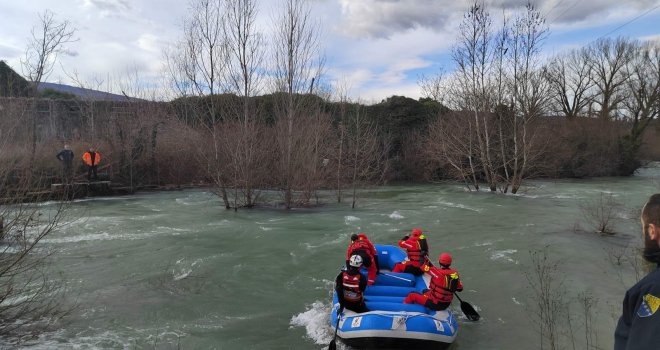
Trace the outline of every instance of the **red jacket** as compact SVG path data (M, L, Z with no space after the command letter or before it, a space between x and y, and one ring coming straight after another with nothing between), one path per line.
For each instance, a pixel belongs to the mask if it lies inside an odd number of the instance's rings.
M425 262L425 256L426 252L422 248L421 239L425 239L423 235L415 238L415 236L400 240L398 244L400 247L406 249L407 254L408 258L412 264L419 267Z
M431 281L427 295L432 302L437 303L450 303L453 299L453 291L462 291L463 287L457 270L441 267L430 267L428 272L431 277Z
M359 234L356 241L350 243L347 250L347 254L346 259L348 260L353 255L355 250L362 250L373 258L375 259L377 255L377 251L372 243L368 240L364 234Z

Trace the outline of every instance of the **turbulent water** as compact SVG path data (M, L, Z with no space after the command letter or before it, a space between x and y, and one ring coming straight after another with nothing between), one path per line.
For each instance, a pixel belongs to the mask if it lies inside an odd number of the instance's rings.
M569 297L585 290L597 299L593 321L593 341L602 348L612 348L614 328L625 289L634 282L634 270L625 263L618 267L609 262L613 250L642 242L636 211L653 192L660 192L660 168L643 169L633 178L562 181L532 181L522 194L516 196L466 192L459 184L391 186L362 191L355 211L346 204L330 204L317 208L286 211L270 209L224 211L214 196L203 190L168 192L74 202L68 213L69 223L43 242L55 251L53 265L68 280L69 295L78 305L58 330L44 335L31 348L90 349L321 349L326 347L333 334L328 318L331 285L343 260L350 233L365 232L377 243L394 244L409 228L420 227L426 231L433 257L443 251L451 252L466 289L461 296L479 309L483 319L475 324L462 319L454 349L539 349L540 340L532 317L534 301L525 274L531 267L529 251L546 248L550 259L561 261L562 276ZM617 236L605 236L588 232L574 232L577 226L590 230L582 218L579 205L603 192L611 194L625 206L618 211ZM575 337L585 338L579 310L575 305Z

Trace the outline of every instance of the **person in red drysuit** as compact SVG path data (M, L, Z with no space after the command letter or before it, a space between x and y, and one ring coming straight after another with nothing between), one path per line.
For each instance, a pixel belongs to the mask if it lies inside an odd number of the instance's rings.
M464 290L457 270L449 268L452 262L452 256L448 253L442 253L439 257L440 268L432 266L428 268L428 272L431 277L431 282L428 290L423 293L412 292L402 301L406 304L414 303L422 305L432 310L438 311L446 309L451 304L455 292Z
M412 274L418 276L423 274L422 266L427 263L428 245L426 238L423 234L421 229L416 228L412 230L411 235L404 236L399 242L398 245L406 250L408 260L396 264L391 272L403 272Z
M373 244L363 232L359 234L353 234L351 237L351 241L348 247L346 257L347 265L348 267L349 260L352 255L359 255L363 261L363 266L367 268L368 274L368 285L373 285L379 270L378 254Z

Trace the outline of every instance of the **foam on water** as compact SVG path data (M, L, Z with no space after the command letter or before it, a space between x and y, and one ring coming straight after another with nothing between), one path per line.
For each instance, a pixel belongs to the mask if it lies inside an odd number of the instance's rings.
M316 249L323 246L331 246L339 244L343 242L344 241L348 241L348 238L343 235L345 234L339 234L336 239L330 240L324 240L320 242L322 243L314 245L308 242L303 243L303 244L307 250L311 250Z
M153 231L142 233L112 233L104 232L55 238L46 238L40 241L46 243L52 243L56 244L61 243L75 243L87 241L127 240L140 240L149 238L160 235L168 235L176 236L181 234L181 232L189 232L189 230L177 228L159 226Z
M458 203L455 203L447 201L438 201L439 204L449 207L454 208L463 209L472 211L477 212L481 212L481 209L474 208L469 206Z
M325 304L319 301L315 301L307 310L298 314L293 316L290 321L290 325L293 327L305 327L306 331L306 336L317 344L322 345L329 344L334 334L333 330L329 324L329 315L331 308L331 304Z
M389 214L389 218L398 220L402 219L406 218L405 217L401 215L398 211L394 211L393 213Z
M344 219L346 225L350 225L351 222L360 221L361 219L357 217L353 216L345 216Z
M492 253L490 259L495 261L496 260L504 260L515 263L517 262L509 256L513 255L511 254L517 253L517 250L513 249L509 249L507 250L501 250L499 251L497 250Z

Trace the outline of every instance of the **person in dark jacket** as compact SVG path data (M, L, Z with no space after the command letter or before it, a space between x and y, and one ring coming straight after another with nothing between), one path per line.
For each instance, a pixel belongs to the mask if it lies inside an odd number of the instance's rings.
M342 271L337 277L335 283L335 289L340 305L340 311L344 308L360 313L368 311L364 301L364 294L367 284L367 278L360 273L360 268L363 264L363 260L361 256L356 254L351 256L346 270Z
M70 150L69 145L65 144L63 149L55 157L62 163L63 181L67 181L71 178L72 172L72 162L74 158L74 154L72 150Z
M660 348L660 309L660 267L660 208L660 194L653 194L642 210L641 221L643 231L644 243L643 255L646 260L658 265L655 270L646 276L626 292L623 302L622 314L615 331L615 350L656 349Z

